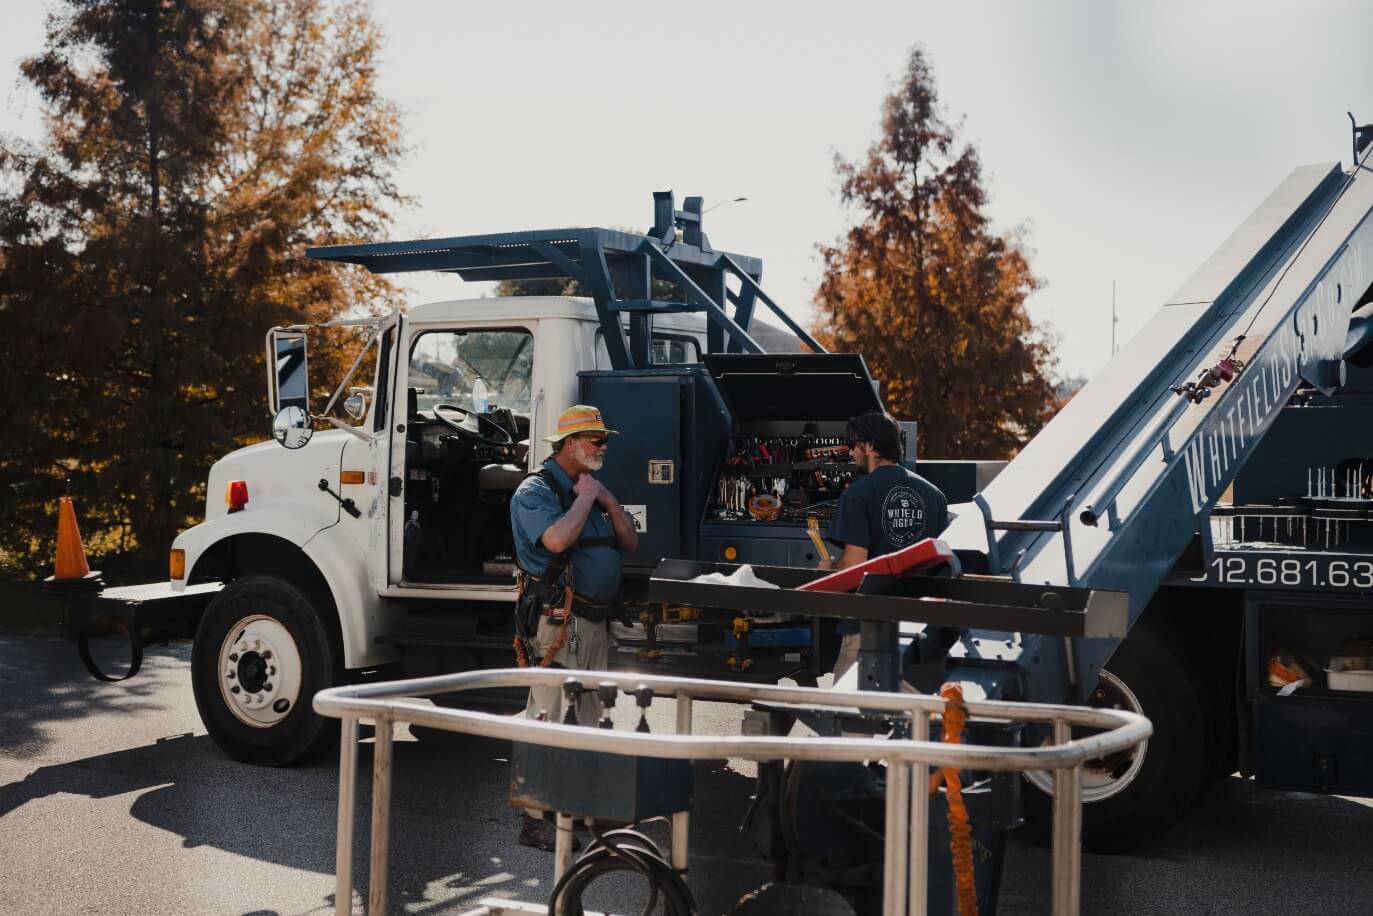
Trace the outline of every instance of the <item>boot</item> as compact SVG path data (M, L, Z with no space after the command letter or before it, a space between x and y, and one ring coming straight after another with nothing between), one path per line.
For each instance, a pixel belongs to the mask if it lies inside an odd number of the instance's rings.
M555 850L557 829L554 821L539 817L534 817L527 814L522 814L522 823L518 841L520 845L551 852ZM581 845L574 835L572 846L574 852L580 850Z

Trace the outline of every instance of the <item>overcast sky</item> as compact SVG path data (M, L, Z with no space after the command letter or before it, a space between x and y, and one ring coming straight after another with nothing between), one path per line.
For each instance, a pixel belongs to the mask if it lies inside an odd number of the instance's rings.
M838 237L852 217L838 204L832 157L860 155L875 136L882 99L917 41L932 58L943 103L982 155L997 228L1026 227L1034 270L1048 282L1030 301L1030 314L1056 332L1064 371L1091 376L1110 357L1112 281L1116 282L1122 344L1273 188L1298 164L1351 159L1347 111L1373 122L1373 90L1367 44L1373 32L1373 4L1353 2L1055 2L599 3L464 3L391 0L375 8L389 39L382 67L384 90L404 106L412 152L399 177L419 205L399 217L393 237L406 238L581 225L648 226L654 189L706 196L706 205L747 196L710 214L705 224L714 246L764 258L764 288L807 324L818 273L815 245ZM18 81L17 61L42 47L44 2L4 0L2 130L37 137L38 105ZM465 285L443 275L420 275L411 282L416 302L462 294Z

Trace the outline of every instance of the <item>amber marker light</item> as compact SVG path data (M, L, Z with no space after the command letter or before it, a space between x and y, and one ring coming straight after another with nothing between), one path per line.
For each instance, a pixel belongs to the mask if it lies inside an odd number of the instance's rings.
M229 508L229 513L241 511L249 501L248 490L246 481L240 480L235 480L228 483L225 494L225 501Z
M340 483L344 485L360 485L366 483L366 472L359 470L343 470L340 474Z
M732 544L725 546L722 552L723 559L731 562L737 559L738 555L738 550L736 546Z
M177 581L185 579L185 550L180 548L170 550L169 561L169 575L171 580Z

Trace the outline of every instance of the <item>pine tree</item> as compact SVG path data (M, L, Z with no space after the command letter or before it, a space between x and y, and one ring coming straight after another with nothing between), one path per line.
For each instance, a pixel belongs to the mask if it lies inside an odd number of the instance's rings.
M928 457L1008 457L1048 420L1054 406L1053 359L1050 342L1024 311L1025 298L1042 284L1031 272L1026 251L1017 235L996 235L983 212L987 199L978 152L960 140L940 108L932 67L918 46L911 51L905 73L884 103L881 134L860 163L836 159L842 202L858 211L860 221L834 246L820 246L824 272L815 297L820 315L815 336L830 349L864 353L894 415L919 421L921 452Z
M381 37L364 3L318 0L69 0L49 17L45 50L21 65L46 105L46 137L37 147L0 139L0 386L11 395L0 404L0 425L12 438L0 458L0 563L32 570L47 560L53 500L71 469L91 552L134 552L141 564L160 567L174 534L203 517L206 472L217 456L267 435L263 341L267 327L386 307L395 301L392 287L363 272L342 271L303 258L306 245L374 239L383 231L392 208L405 202L391 177L402 151L398 109L377 93L375 65ZM320 353L322 376L337 352Z

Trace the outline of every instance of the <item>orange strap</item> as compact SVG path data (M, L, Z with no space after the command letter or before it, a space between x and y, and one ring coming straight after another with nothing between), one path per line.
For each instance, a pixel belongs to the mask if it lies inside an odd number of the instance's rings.
M929 790L931 794L937 791L941 782L947 786L946 798L951 847L959 916L977 916L977 904L972 849L971 827L961 792L961 777L958 768L944 768L930 773ZM939 691L945 702L941 742L954 744L961 743L967 718L967 711L960 684L946 682Z

